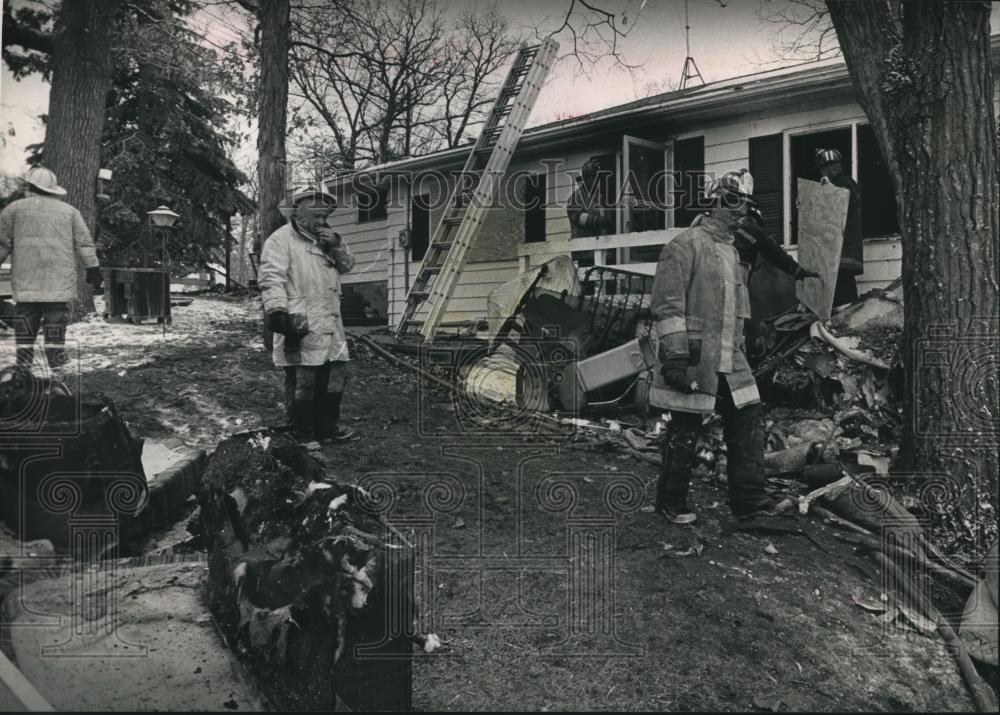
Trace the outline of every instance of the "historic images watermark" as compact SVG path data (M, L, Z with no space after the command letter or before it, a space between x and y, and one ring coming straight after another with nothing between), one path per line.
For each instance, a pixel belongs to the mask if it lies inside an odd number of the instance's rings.
M550 472L538 468L538 459L559 454L551 447L521 450L506 479L506 489L498 490L494 475L488 474L496 444L442 448L440 464L455 471L374 473L359 479L359 491L366 495L363 508L384 518L413 546L415 614L417 634L469 629L521 634L535 643L534 654L544 657L643 657L645 647L628 641L619 634L617 534L619 518L638 509L645 500L644 482L634 474ZM399 602L389 606L385 621L401 625L407 621L395 612L405 607ZM377 653L376 644L357 644L356 657ZM456 523L462 526L462 537L455 541Z
M853 655L869 657L890 653L883 648L884 642L900 633L899 629L930 633L936 631L939 618L957 624L968 609L975 610L975 603L967 604L964 599L958 601L947 577L947 568L942 568L940 551L929 541L929 536L936 527L955 519L977 521L984 518L983 508L972 485L974 480L985 478L980 474L919 473L898 471L861 480L851 489L848 505L856 523L868 528L871 534L862 543L861 548L877 560L881 599L880 636L873 641L850 649ZM1000 623L967 622L966 626L996 628ZM989 544L979 543L975 550L985 554ZM898 650L893 650L890 657L900 658Z
M972 318L960 325L957 321L928 325L913 345L913 381L912 396L915 433L922 437L947 437L950 443L986 447L1000 436L1000 407L989 396L996 395L1000 381L1000 317Z
M0 422L0 483L3 519L21 543L21 551L9 564L8 572L16 580L16 592L7 595L18 600L22 617L4 627L52 630L42 650L42 657L126 657L145 656L149 645L130 643L120 632L116 551L123 540L125 524L143 509L148 499L145 476L141 473L87 469L88 445L114 432L116 418L103 401L80 393L79 344L67 343L56 357L57 369L49 368L39 349L31 371L9 368L0 383L5 411ZM113 440L99 446L105 456L129 446ZM65 587L66 593L54 599L52 588ZM54 602L66 607L50 613L45 609Z
M490 345L480 341L449 341L439 349L431 348L419 352L419 365L422 370L438 374L459 388L449 395L447 403L442 404L438 393L420 388L418 392L418 431L424 439L444 439L450 444L458 438L499 437L514 443L543 434L567 434L573 432L573 426L551 420L545 413L564 380L575 379L571 371L580 352L580 345L573 339L559 337L558 327L544 329L550 336L541 337L521 336L518 342ZM442 408L447 411L448 426L441 430Z
M608 207L629 207L641 202L649 208L664 210L679 208L708 209L713 201L707 198L708 188L717 177L715 172L699 170L658 170L645 175L631 170L623 175L608 168L600 169L591 183L580 181L580 169L559 158L538 160L530 166L503 172L469 172L458 168L450 170L377 167L344 173L341 177L325 175L319 166L302 162L287 162L284 167L286 185L290 189L308 186L323 186L337 197L339 207L367 212L375 208L398 211L408 209L411 195L419 192L424 198L426 209L433 211L447 207L454 197L481 208L506 208L520 210L561 205L555 200L557 187L568 183L579 188L588 202L598 200ZM546 189L544 198L524 190L526 180L544 176ZM737 204L740 198L726 194L720 199Z

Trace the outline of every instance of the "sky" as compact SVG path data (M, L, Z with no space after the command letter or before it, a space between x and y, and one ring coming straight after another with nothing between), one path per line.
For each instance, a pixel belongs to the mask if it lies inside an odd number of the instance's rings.
M624 61L640 66L630 74L607 61L588 68L585 74L571 57L561 61L550 75L529 121L529 126L572 117L630 101L666 89L679 80L686 55L685 42L685 0L591 0L593 4L616 14L626 35L618 40ZM691 54L706 83L784 65L774 48L772 38L775 28L761 19L761 9L783 4L779 0L687 0ZM24 171L25 147L43 140L44 131L38 116L46 111L49 86L36 77L15 83L5 65L0 73L0 128L4 142L0 149L0 172L17 175ZM559 27L571 0L503 0L498 5L515 30L520 29L529 34ZM236 31L223 21L231 18L222 7L209 6L194 22L217 41L232 38ZM449 0L448 12L457 12L478 0ZM995 4L992 17L994 31L1000 30L1000 4ZM560 35L562 53L567 50L569 39ZM252 147L244 147L241 151L252 152Z

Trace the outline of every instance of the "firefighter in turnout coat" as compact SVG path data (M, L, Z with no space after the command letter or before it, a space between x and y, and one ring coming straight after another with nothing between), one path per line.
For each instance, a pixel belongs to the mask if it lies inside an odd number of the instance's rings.
M821 179L821 183L829 182L839 187L848 189L850 193L846 222L844 227L840 261L836 280L833 306L836 307L856 302L859 297L857 287L857 276L864 272L864 267L860 187L849 174L844 171L841 153L835 149L821 149L816 151L816 163Z
M584 163L581 169L581 175L577 180L579 185L573 193L567 206L567 214L570 221L571 238L596 237L613 232L614 225L611 215L604 207L604 198L600 178L600 164L593 158Z
M44 323L45 353L50 368L61 367L69 361L64 347L69 302L77 298L77 266L82 265L86 270L86 281L96 289L100 287L102 278L94 243L81 213L61 198L68 192L57 184L56 174L41 166L29 170L25 177L25 197L12 202L0 214L0 264L11 256L13 297L16 301L13 324L16 338L16 365L20 370L31 372L36 338Z
M342 399L346 383L349 354L341 314L341 275L354 267L354 257L340 236L327 227L326 220L336 207L336 198L322 189L307 189L292 196L293 211L290 220L267 238L262 249L258 282L261 289L267 327L275 334L272 357L275 365L284 369L286 402L293 432L299 439L340 440L350 437L352 433L339 426Z
M663 448L661 470L657 487L656 508L674 523L687 524L697 520L687 503L688 487L703 416L718 410L722 416L728 451L728 483L730 508L740 518L776 515L788 508L788 502L777 503L764 490L764 425L759 393L745 354L743 322L751 316L746 276L748 266L741 264L734 243L734 231L746 215L750 195L737 176L727 174L714 184L709 193L716 205L709 215L665 245L661 252L652 289L652 308L658 345L658 372L648 398L652 406L670 411L671 423Z

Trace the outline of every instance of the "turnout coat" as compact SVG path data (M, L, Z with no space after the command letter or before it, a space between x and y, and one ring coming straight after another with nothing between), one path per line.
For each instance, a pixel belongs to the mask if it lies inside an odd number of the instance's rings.
M702 220L666 244L661 251L652 290L651 306L659 350L658 357L673 354L693 355L698 361L688 366L688 380L697 383L699 392L687 394L666 385L657 367L649 397L650 404L657 408L710 414L714 409L720 376L727 381L737 408L761 401L745 352L743 322L751 316L746 276L749 267L740 263L733 236L722 220L706 215Z
M318 366L330 361L347 361L349 357L341 313L341 287L340 274L349 272L354 266L354 257L343 240L336 248L324 247L318 239L298 230L289 222L278 229L268 237L263 246L258 280L266 313L283 308L290 314L306 314L309 332L302 340L300 353L284 353L284 336L275 333L272 355L275 365L281 367L296 365Z
M69 302L77 297L77 259L86 268L98 267L98 261L93 240L79 211L66 202L51 196L31 195L10 203L0 214L0 264L10 255L12 267L12 293L17 302Z

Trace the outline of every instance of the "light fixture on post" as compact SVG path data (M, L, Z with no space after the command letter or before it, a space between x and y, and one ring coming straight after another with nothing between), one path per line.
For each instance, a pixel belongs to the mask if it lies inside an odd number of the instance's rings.
M106 193L107 185L112 179L112 169L102 168L98 170L97 183L98 192L95 197L99 201L105 202L110 201L110 196Z
M166 234L180 216L164 205L160 205L157 209L147 212L152 226L160 229L161 241L161 270L163 274L164 287L161 300L166 301L163 310L163 334L166 335L167 313L169 309L170 294L169 289L169 272L166 257Z

